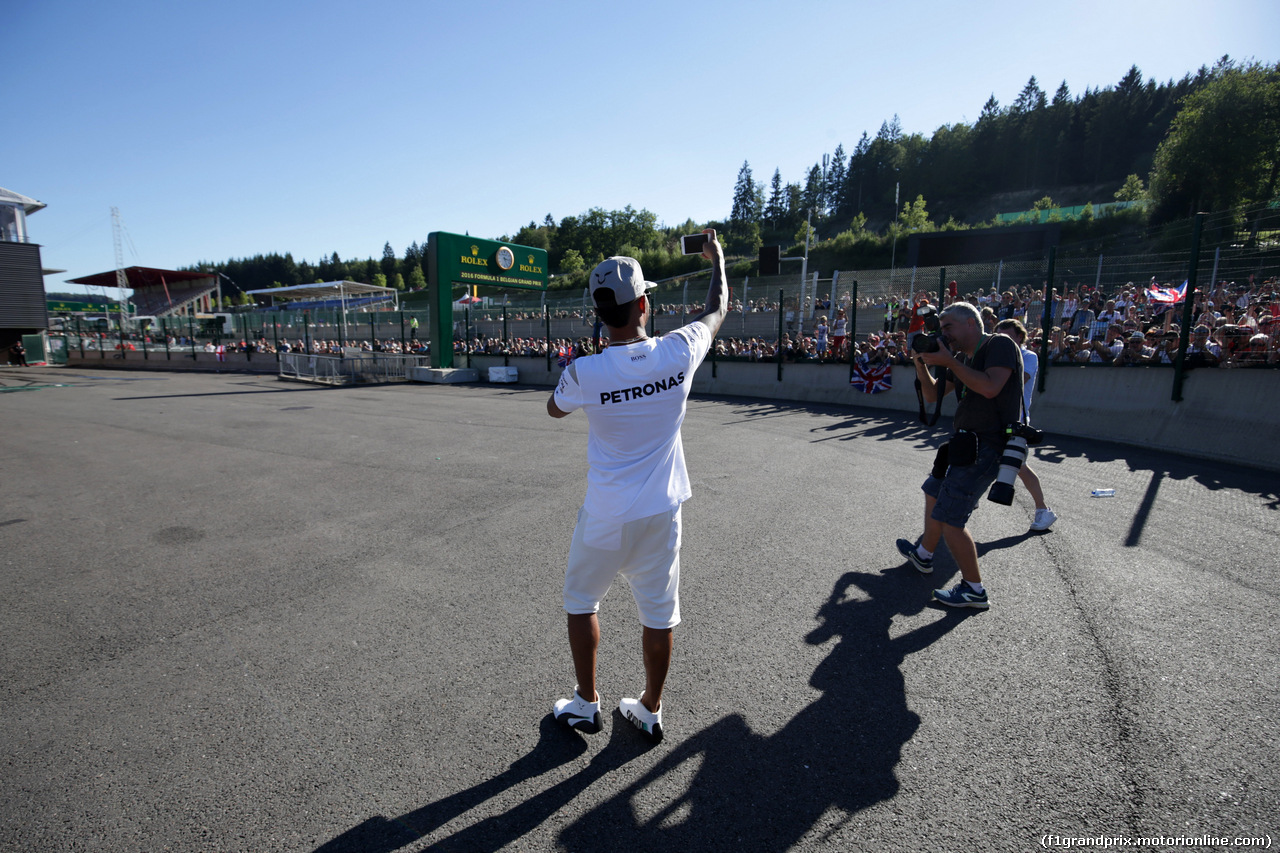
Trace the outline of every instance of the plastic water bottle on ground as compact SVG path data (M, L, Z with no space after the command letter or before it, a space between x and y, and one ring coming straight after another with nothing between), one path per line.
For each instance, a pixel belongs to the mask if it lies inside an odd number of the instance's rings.
M1091 491L1091 497L1113 497L1115 494L1115 490L1110 488L1096 488Z

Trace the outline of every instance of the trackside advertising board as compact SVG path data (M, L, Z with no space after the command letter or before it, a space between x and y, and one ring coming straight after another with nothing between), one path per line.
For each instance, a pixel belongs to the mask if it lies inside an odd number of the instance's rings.
M541 290L546 290L548 281L547 250L444 232L432 232L427 239L433 276L428 281L433 287L441 283Z
M431 315L431 362L433 367L453 367L453 286L531 289L545 291L549 280L547 252L541 249L445 232L433 232L428 235L428 254L427 273Z

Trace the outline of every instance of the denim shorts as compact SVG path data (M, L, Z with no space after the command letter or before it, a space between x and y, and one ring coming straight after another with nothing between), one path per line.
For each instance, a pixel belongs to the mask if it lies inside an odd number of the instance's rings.
M983 495L995 480L1003 452L1002 446L980 441L975 462L967 466L950 466L941 480L930 475L923 484L922 490L937 501L930 516L935 520L954 527L963 528Z

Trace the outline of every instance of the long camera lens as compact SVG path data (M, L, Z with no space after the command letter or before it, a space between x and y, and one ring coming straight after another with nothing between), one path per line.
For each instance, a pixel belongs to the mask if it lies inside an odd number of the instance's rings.
M1008 441L1004 449L998 474L988 494L988 500L1006 506L1012 505L1014 491L1014 483L1021 468L1027 457L1027 441L1022 435L1013 435Z

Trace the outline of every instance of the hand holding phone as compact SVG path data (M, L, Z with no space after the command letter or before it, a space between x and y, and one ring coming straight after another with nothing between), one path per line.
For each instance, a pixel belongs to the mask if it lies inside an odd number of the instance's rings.
M704 255L706 246L709 240L710 235L704 232L699 234L687 235L681 237L681 246L683 255Z

